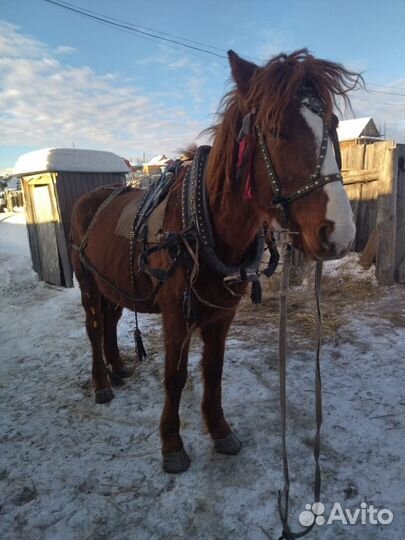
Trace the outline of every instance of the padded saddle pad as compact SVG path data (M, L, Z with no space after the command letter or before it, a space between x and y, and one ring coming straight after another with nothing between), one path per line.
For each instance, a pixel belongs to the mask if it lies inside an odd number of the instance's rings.
M134 221L138 210L139 204L145 194L145 190L139 189L135 196L122 210L115 229L114 233L125 238L129 239L133 226ZM163 201L157 205L150 215L147 221L147 243L155 244L162 242L161 234L163 231L163 226L168 198L167 196Z

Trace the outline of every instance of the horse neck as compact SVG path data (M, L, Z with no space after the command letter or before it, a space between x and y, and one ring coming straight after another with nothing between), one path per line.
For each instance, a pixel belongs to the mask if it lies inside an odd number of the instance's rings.
M253 242L265 218L263 211L260 206L256 192L250 200L244 196L245 179L238 184L236 179L226 179L226 160L217 158L220 154L215 147L215 141L207 164L206 179L209 204L216 242L216 252L222 259L230 264L240 264L249 247Z

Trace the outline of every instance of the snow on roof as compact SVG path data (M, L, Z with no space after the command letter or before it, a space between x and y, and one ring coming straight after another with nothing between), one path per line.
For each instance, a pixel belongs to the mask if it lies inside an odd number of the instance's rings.
M168 160L168 158L163 154L159 155L158 155L152 158L146 165L164 165Z
M14 170L14 174L21 176L25 174L31 174L43 172L87 172L110 173L126 173L130 171L123 158L113 153L104 151L87 150L67 148L52 148L48 149L43 149L27 153L21 156L17 161Z
M363 117L365 118L360 118L341 121L339 122L339 126L337 130L339 141L343 141L355 139L364 136L368 135L374 137L379 137L380 135L378 131L372 118L370 117Z

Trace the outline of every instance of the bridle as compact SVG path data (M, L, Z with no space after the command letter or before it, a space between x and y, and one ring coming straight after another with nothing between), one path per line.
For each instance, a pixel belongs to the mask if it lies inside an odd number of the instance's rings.
M281 183L276 171L260 126L256 124L255 129L257 137L258 143L262 153L273 194L272 202L274 206L280 206L283 210L285 221L288 222L288 212L290 204L294 201L329 183L336 182L343 182L342 175L338 173L322 175L321 170L326 156L329 136L331 138L334 150L336 162L341 171L341 157L336 128L329 128L325 120L325 109L322 100L317 96L305 94L299 98L300 105L304 106L321 118L323 123L323 133L320 148L320 153L314 173L310 174L309 181L291 193L285 194Z

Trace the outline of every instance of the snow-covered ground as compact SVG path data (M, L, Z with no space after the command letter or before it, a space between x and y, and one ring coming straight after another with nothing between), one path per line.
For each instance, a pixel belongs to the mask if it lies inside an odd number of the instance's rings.
M225 411L244 445L239 456L227 457L213 453L211 441L204 430L200 414L201 382L199 366L200 343L195 338L190 357L190 371L181 406L182 434L193 464L182 476L166 476L161 469L158 427L162 404L163 350L159 316L142 316L141 324L149 357L107 405L95 405L90 378L90 356L78 288L62 289L39 283L30 265L22 215L5 215L0 222L0 408L0 540L215 540L264 540L281 536L277 507L277 490L282 486L277 371L277 324L274 300L268 298L272 288L268 286L265 303L259 308L243 305L228 337L223 389ZM371 540L402 540L405 535L404 512L404 366L405 362L404 287L376 288L371 272L363 272L354 255L342 261L326 264L324 284L325 337L322 352L324 396L324 424L322 432L323 501L327 516L336 501L353 512L361 503L391 510L395 515L391 525L345 524L317 525L307 538ZM313 358L313 301L305 285L291 291L291 308L289 372L289 447L291 474L291 526L299 530L298 515L312 499L313 462L311 444L314 427ZM120 346L127 356L133 355L133 316L126 312L119 326Z

